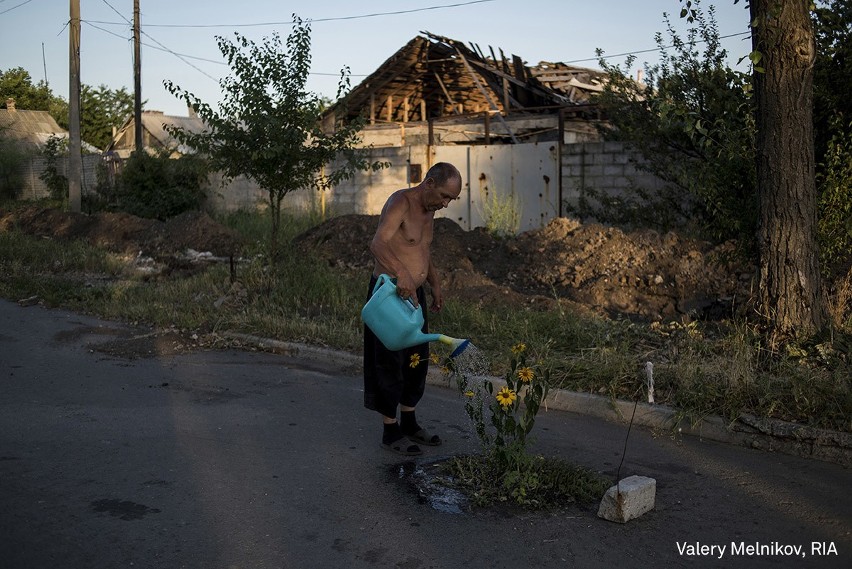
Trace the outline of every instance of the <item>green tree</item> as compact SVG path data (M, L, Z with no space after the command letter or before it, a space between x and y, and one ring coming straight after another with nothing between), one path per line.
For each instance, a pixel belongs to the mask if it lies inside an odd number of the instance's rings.
M5 108L7 98L13 98L18 108L29 110L48 110L53 94L44 80L35 85L28 71L19 67L10 69L5 72L0 72L0 105Z
M134 97L125 87L115 90L108 89L104 84L96 88L83 84L81 91L81 138L99 149L104 149L112 139L113 127L120 127L127 117L133 113Z
M775 346L789 340L810 336L822 330L826 321L826 308L822 296L817 247L817 196L815 178L813 105L814 68L816 53L814 28L810 13L812 3L801 0L750 0L748 4L752 41L753 84L756 122L755 161L759 211L757 239L760 273L758 306L766 325L770 345ZM698 0L679 0L684 6L680 15L693 21Z
M0 107L6 108L6 99L14 98L17 109L48 111L61 127L68 128L68 106L65 100L54 95L47 84L43 81L34 84L28 71L19 67L4 72L0 71Z
M634 82L630 73L634 60L630 57L623 68L609 64L602 58L599 63L607 73L607 83L597 100L608 121L602 132L606 139L625 141L638 150L643 158L636 166L667 182L666 187L653 193L637 189L637 199L621 197L620 208L605 207L591 213L597 218L619 222L641 222L664 230L679 224L699 224L704 236L717 240L738 239L745 245L752 243L756 225L756 199L754 175L754 128L749 77L727 66L727 52L721 47L714 9L710 7L707 18L696 6L692 20L698 24L689 30L685 40L680 37L664 13L669 38L659 33L654 38L660 50L660 63L646 67L645 84Z
M267 191L272 221L270 255L276 259L282 199L290 192L307 188L326 189L350 177L359 169L380 168L383 164L367 162L363 154L354 149L362 122L343 124L331 135L323 133L319 121L324 103L320 97L305 90L310 68L310 26L293 14L294 26L284 46L279 35L275 34L258 44L236 33L234 42L217 35L219 48L233 74L220 82L224 97L217 110L169 80L163 83L172 94L184 100L206 124L206 130L198 135L176 127L169 131L180 141L206 156L212 168L231 178L242 175L254 180ZM338 99L349 87L348 69L343 69L338 88ZM333 171L323 171L336 158L345 158Z

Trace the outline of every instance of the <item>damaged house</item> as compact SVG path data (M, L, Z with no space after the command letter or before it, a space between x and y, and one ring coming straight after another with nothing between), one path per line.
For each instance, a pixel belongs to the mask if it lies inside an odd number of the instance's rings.
M363 146L371 148L371 159L389 161L391 167L378 172L364 172L334 189L326 199L337 213L377 214L392 191L418 184L432 163L447 161L459 167L465 181L461 198L441 213L466 229L486 225L495 210L505 211L507 203L519 213L518 231L539 227L564 213L566 204L576 203L588 187L615 193L635 182L654 185L660 182L632 168L622 144L601 142L595 124L600 121L593 96L603 88L604 72L546 61L530 67L514 54L510 57L489 47L487 55L479 47L425 32L407 43L324 114L323 129L330 133L338 122L362 115L368 122L361 134Z
M408 42L323 114L322 129L330 134L340 123L362 115L367 121L360 138L371 159L390 163L390 167L377 171L361 172L327 192L291 192L285 199L285 209L319 211L323 214L378 214L389 196L396 190L418 184L434 162L451 162L460 170L464 183L461 198L439 213L456 221L464 230L487 225L496 215L514 214L513 232L541 227L579 201L590 188L615 194L633 184L656 188L660 181L634 169L622 143L602 142L595 125L601 121L593 97L603 89L604 72L560 63L541 62L531 67L520 58L489 47L487 55L479 46L424 32ZM187 117L170 116L153 110L142 114L144 147L178 156L186 152L164 127L169 124L200 132L204 124L192 113ZM222 210L253 208L266 202L267 193L242 176L226 183L215 173L210 180L210 206ZM131 116L115 135L107 151L124 158L133 150L134 126Z

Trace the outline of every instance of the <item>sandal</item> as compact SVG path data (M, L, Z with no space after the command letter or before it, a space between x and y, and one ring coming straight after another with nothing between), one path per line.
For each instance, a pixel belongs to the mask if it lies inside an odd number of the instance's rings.
M406 456L418 456L423 454L423 451L415 444L407 444L411 442L405 438L407 437L403 437L392 443L388 444L382 443L381 447L394 453Z
M406 436L413 442L429 446L438 446L442 444L441 438L437 435L430 435L425 429L421 429L416 432Z

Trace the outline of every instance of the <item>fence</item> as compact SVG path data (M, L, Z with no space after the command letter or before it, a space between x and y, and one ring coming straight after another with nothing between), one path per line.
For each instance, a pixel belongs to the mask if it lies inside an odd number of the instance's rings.
M45 183L40 179L40 175L47 169L47 159L40 155L35 155L28 158L22 167L21 178L23 183L18 199L33 200L49 197L50 193ZM100 155L86 155L82 157L83 163L81 193L86 194L94 193L97 182L97 165L102 159ZM67 177L68 165L68 156L57 156L56 165L59 174Z
M370 160L388 161L391 167L375 172L361 172L327 192L300 190L288 194L282 204L285 209L329 215L356 214L379 215L386 200L394 191L418 184L430 166L439 161L452 162L460 171L463 178L462 198L438 214L452 219L465 229L486 225L485 201L490 197L515 199L520 209L520 231L541 227L571 207L575 207L592 192L616 197L635 187L657 190L664 183L654 176L635 168L635 162L642 159L628 145L618 142L582 142L559 145L555 141L507 145L415 145L374 148L369 151ZM268 193L243 176L224 184L221 175L212 174L208 186L208 206L214 210L227 211L262 208L268 199ZM24 185L21 199L37 199L49 196L48 189L38 176L46 167L46 160L39 155L29 159L23 171ZM83 156L83 194L94 193L97 181L97 165L103 158L98 155ZM63 176L67 171L67 157L59 156L56 167Z

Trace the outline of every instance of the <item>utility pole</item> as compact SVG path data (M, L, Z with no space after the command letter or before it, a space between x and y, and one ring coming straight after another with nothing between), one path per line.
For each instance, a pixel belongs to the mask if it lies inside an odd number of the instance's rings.
M69 140L68 169L69 209L73 212L81 212L82 160L82 151L80 121L81 88L80 73L80 0L70 0L70 7L69 62L70 66L69 73L70 86L69 91Z
M134 19L133 26L134 48L134 121L135 143L135 152L143 151L141 89L141 66L140 15L139 0L134 0Z
M49 88L49 82L47 73L46 62L45 51L44 46L44 42L42 42L42 47L43 63L44 71L45 83Z

